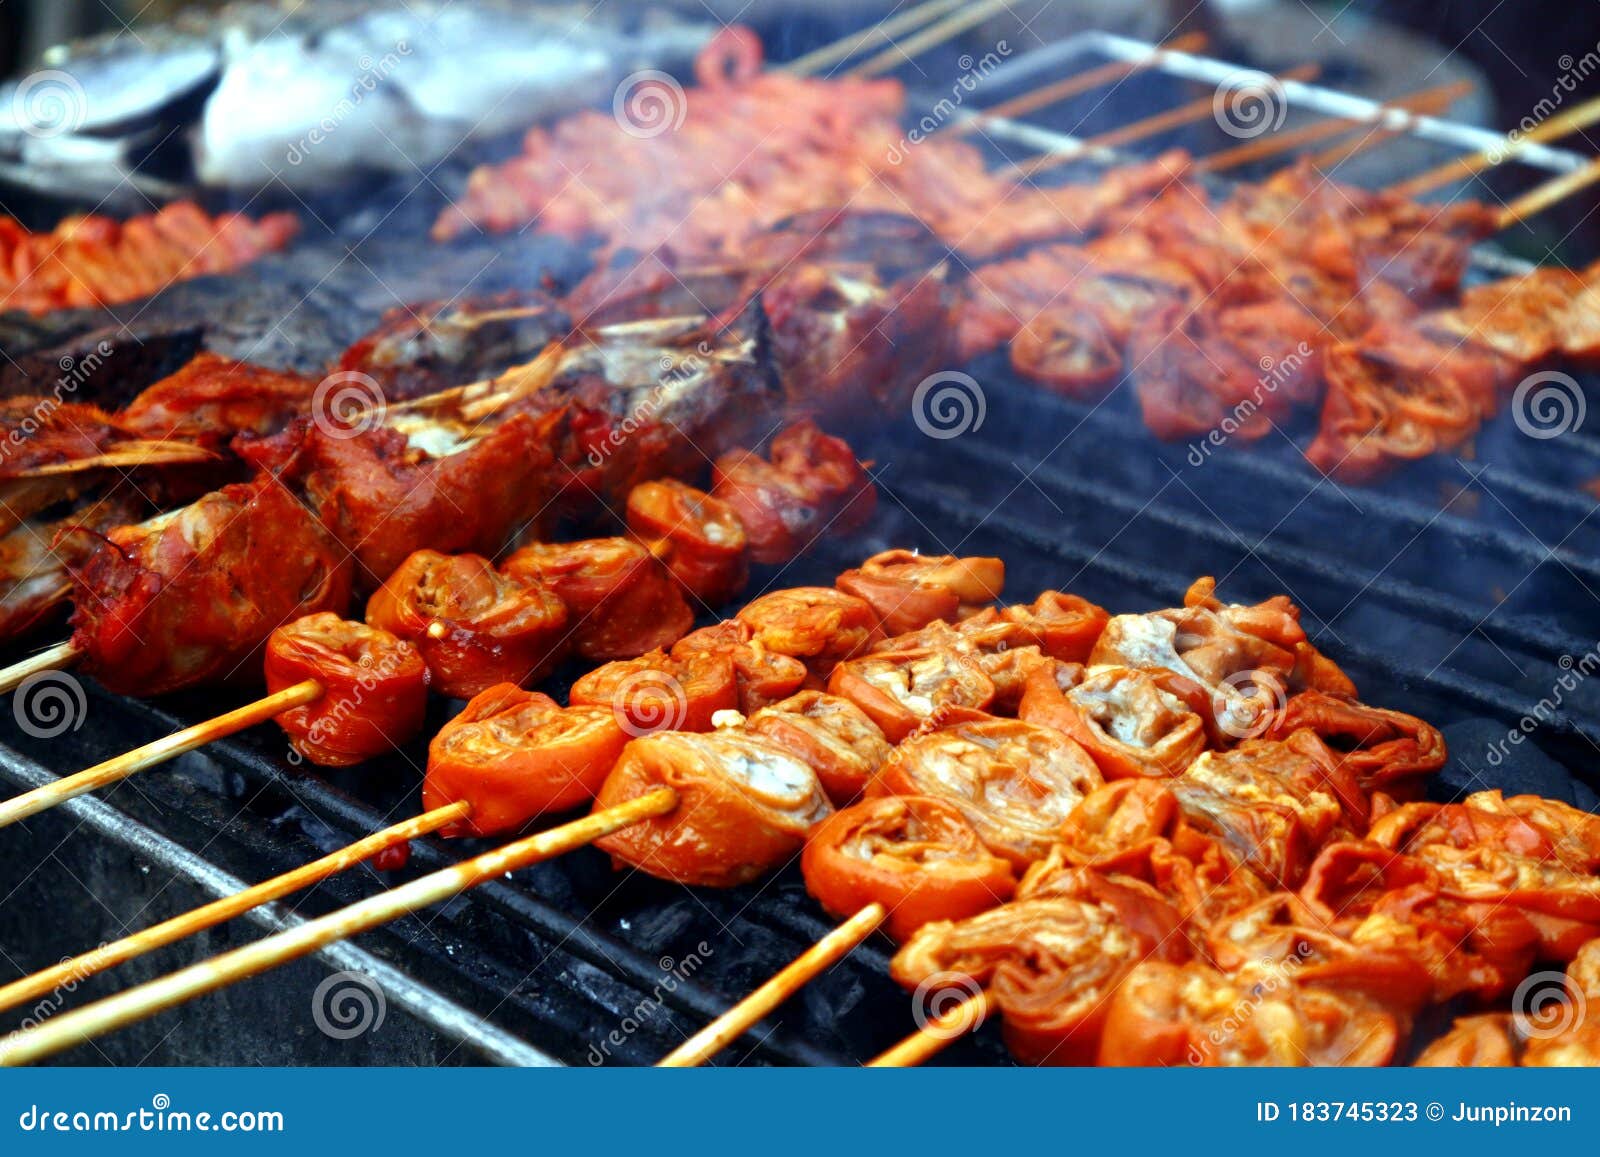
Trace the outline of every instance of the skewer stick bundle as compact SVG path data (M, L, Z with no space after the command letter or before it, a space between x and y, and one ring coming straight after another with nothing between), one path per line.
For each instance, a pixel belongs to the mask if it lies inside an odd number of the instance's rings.
M1215 116L1215 98L1205 97L1171 110L1151 116L1083 141L1078 146L1034 158L1017 166L1019 176L1026 178L1061 166L1097 150L1119 148L1161 133ZM1313 80L1320 72L1320 65L1308 64L1287 71L1278 79L1303 81Z
M867 61L848 70L850 76L875 76L892 70L911 58L956 36L1008 7L1008 0L979 0L979 2L963 5L960 9L872 57Z
M1195 161L1194 169L1200 172L1219 172L1269 157L1364 126L1382 126L1393 114L1431 115L1445 110L1451 103L1472 90L1468 82L1455 82L1421 91L1380 105L1364 118L1332 118L1288 132L1268 135ZM1400 128L1409 127L1409 120L1403 119Z
M851 35L815 50L792 61L781 70L799 76L814 75L833 65L849 59L863 50L870 39L890 40L894 37L914 30L959 8L965 0L929 0Z
M439 904L491 879L574 850L637 822L666 814L678 806L678 794L670 788L659 788L629 801L485 853L301 925L54 1018L28 1030L0 1040L0 1066L33 1063L101 1034L142 1020L204 994L303 957L341 939L352 937L427 907Z
M254 908L297 892L358 864L387 849L437 831L467 817L471 806L461 801L395 824L291 871L168 920L0 987L0 1010L12 1008L44 996L66 984L77 983L127 961L227 921Z
M990 108L971 120L957 123L950 131L959 134L971 132L985 122L1019 117L1107 84L1113 83L1157 65L1167 53L1196 51L1204 47L1207 38L1204 33L1195 32L1182 35L1166 43L1142 59L1131 61L1112 61L1012 98Z
M1503 144L1466 157L1448 162L1392 187L1391 191L1400 196L1414 198L1475 175L1516 157L1530 145L1548 142L1600 122L1600 97L1595 97L1537 126L1526 133L1507 137Z

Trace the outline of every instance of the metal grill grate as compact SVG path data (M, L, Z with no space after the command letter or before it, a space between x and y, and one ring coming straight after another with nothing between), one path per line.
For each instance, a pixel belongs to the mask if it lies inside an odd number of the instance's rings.
M1000 357L969 367L987 402L984 424L952 439L927 438L900 420L861 444L880 466L886 508L867 535L827 544L768 582L823 583L867 553L891 545L1005 557L1013 596L1066 586L1121 612L1172 604L1197 574L1219 575L1225 597L1245 602L1284 590L1302 606L1315 639L1351 672L1369 701L1414 712L1446 727L1455 756L1439 790L1460 790L1482 775L1495 785L1537 791L1595 807L1593 752L1600 749L1600 688L1583 682L1548 712L1540 708L1562 671L1597 646L1600 523L1577 482L1600 474L1600 442L1578 435L1536 444L1499 425L1486 432L1476 461L1428 461L1375 489L1351 490L1318 477L1288 444L1223 448L1199 466L1145 434L1125 390L1094 409L1056 398L1016 380ZM566 1062L649 1063L798 953L831 925L807 899L796 870L733 892L691 892L640 877L614 878L600 854L588 850L479 889L441 910L362 938L361 947L418 981L433 1030L468 1046L429 1060L505 1056L490 1036L509 1035ZM105 794L117 812L157 830L219 869L249 880L271 875L413 811L421 751L334 777L289 769L275 734L264 730L210 748ZM357 251L370 279L340 256L360 220L238 279L169 290L145 316L164 323L269 291L301 305L293 361L322 362L385 305L386 280L419 297L512 255L527 267L581 269L581 256L536 239L462 247L447 263L421 263L412 242L435 205L408 205ZM908 1002L887 978L884 946L871 943L848 957L728 1056L753 1063L852 1064L872 1055L910 1027ZM0 761L0 776L22 788L41 764L58 771L87 764L220 708L210 693L156 706L94 693L85 729L48 743L5 729L17 761ZM232 1031L206 1059L249 1063L257 1040L307 1037L317 1046L290 1055L356 1061L373 1055L360 1039L331 1055L310 1028L309 973L299 969L245 985ZM78 813L63 810L8 833L10 862L95 868L94 841L119 843L178 892L193 866L129 826L77 831ZM41 912L85 910L71 873L47 871L0 904L0 944L29 944L30 957L85 948L89 932L72 920L41 934ZM1138 59L1150 46L1093 32L1017 58L994 81L1027 86L1087 59ZM325 911L393 882L363 870L329 881L299 903L306 915ZM1283 88L1297 108L1320 115L1368 116L1372 103L1292 81ZM1485 148L1498 136L1433 118L1417 118L1409 131L1454 153ZM112 1059L138 1060L173 1027L167 1018L102 1042ZM1173 53L1161 73L1214 86L1235 70L1219 62ZM1061 147L1064 137L1034 125L993 124L987 134L1032 149ZM992 1028L950 1050L950 1062L1003 1063L1007 1057ZM1531 740L1491 767L1489 746L1528 717L1543 719ZM464 849L418 842L409 874L448 864ZM1535 146L1520 161L1556 173L1582 163L1575 154ZM232 942L227 930L154 958L152 970ZM1485 252L1477 272L1496 276L1512 266Z

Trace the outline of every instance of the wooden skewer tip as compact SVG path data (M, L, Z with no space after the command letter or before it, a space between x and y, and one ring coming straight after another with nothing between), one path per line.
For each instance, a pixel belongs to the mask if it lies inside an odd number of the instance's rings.
M314 701L324 695L324 688L316 680L305 680L239 708L181 730L69 776L63 777L0 803L0 829L86 793L142 772L194 749L270 719L283 712Z
M846 955L875 931L889 915L882 904L873 902L836 928L744 999L691 1037L660 1062L657 1067L693 1067L703 1064L721 1051L813 979Z

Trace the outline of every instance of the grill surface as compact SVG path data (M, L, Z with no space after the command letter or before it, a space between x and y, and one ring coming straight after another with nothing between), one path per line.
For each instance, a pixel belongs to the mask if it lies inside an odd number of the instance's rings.
M1285 441L1219 448L1200 464L1146 436L1125 388L1096 408L1063 401L1016 380L998 356L967 367L983 394L983 423L951 439L922 435L907 412L856 443L878 466L884 508L867 533L827 543L783 571L758 573L751 587L830 582L838 571L887 546L1004 557L1013 598L1065 587L1121 612L1173 604L1196 575L1215 574L1230 602L1287 592L1302 607L1311 636L1353 675L1367 701L1416 713L1446 729L1453 760L1434 788L1441 797L1486 786L1543 793L1593 810L1600 801L1592 756L1600 746L1600 686L1556 686L1599 643L1600 524L1578 482L1600 475L1600 442L1581 433L1535 442L1500 420L1484 433L1475 460L1426 461L1376 489L1350 490L1318 477ZM650 1063L832 926L807 898L796 869L732 892L692 891L611 869L589 849L481 888L444 907L362 938L360 946L425 986L418 1006L443 1012L341 1044L315 1030L311 992L324 970L305 964L150 1024L71 1055L75 1061L406 1060L450 1064L497 1056L472 1017L568 1063ZM212 347L244 358L319 367L397 301L512 287L543 273L565 281L584 270L584 253L531 235L436 250L419 240L438 205L431 188L395 195L355 214L319 214L342 224L235 279L213 278L174 287L147 305L0 326L0 343L19 356L120 320L178 361L200 320ZM289 765L278 732L264 727L121 785L101 797L219 868L251 881L273 875L414 811L424 746L349 773L305 773ZM93 945L85 920L113 936L198 901L177 861L156 847L114 852L75 815L59 812L9 833L11 867L0 874L0 944L18 974ZM886 977L887 945L874 941L853 953L722 1059L753 1063L858 1063L910 1028L908 1000ZM91 691L86 726L54 741L34 741L4 720L0 736L23 760L70 771L223 708L231 697L196 693L151 706ZM349 872L291 903L311 916L451 861L476 845L420 841L404 873ZM138 980L248 937L242 925L188 942L123 971ZM948 1062L1003 1063L1007 1057L992 1026L946 1053ZM1541 721L1527 742L1489 754L1526 717ZM125 882L129 863L142 864L152 883L135 898ZM145 356L134 382L150 380L162 358ZM96 981L73 1000L125 983ZM0 775L20 784L22 772L0 763ZM1502 267L1485 254L1484 276Z

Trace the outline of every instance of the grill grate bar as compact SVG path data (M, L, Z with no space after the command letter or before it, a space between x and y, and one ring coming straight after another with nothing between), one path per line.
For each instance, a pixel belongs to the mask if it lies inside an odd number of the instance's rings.
M1125 513L1128 517L1140 516L1212 544L1246 550L1264 560L1309 574L1330 586L1358 593L1369 593L1441 625L1465 632L1477 631L1552 659L1583 653L1592 645L1589 641L1513 619L1488 618L1466 602L1443 592L1422 589L1402 580L1354 572L1347 563L1263 540L1251 545L1231 530L1199 521L1153 503L1146 506L1107 487L1066 474L1054 467L1040 464L1031 467L1031 476L1073 495ZM999 449L956 438L952 450L992 468L1014 465L1014 460Z

